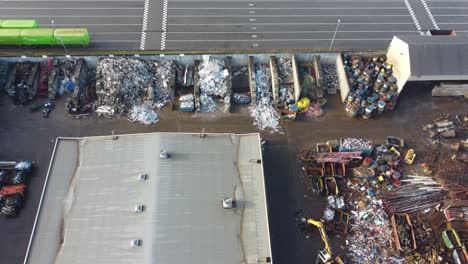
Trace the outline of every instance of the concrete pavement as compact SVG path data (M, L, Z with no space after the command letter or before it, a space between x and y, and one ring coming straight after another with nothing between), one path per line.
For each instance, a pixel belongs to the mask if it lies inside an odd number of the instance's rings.
M186 0L66 0L62 1L58 0L0 0L0 19L37 19L42 27L52 27L50 20L55 20L57 27L86 27L90 30L92 42L89 48L96 50L156 50L216 50L237 49L261 50L284 49L311 49L328 50L333 39L333 49L349 50L354 49L385 49L394 34L416 35L424 33L430 29L453 29L465 36L468 32L468 0L439 1L435 0L336 0L324 1L316 0L304 1L252 0L232 1L206 0L202 1ZM69 49L84 49L79 47L73 47ZM45 52L52 48L44 48Z

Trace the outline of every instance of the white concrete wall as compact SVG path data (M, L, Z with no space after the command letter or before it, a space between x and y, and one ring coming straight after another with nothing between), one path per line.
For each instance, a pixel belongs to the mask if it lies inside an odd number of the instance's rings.
M397 78L398 92L399 93L401 92L405 84L409 79L411 75L411 70L409 52L409 48L407 44L403 41L396 37L393 37L386 54L388 63L393 64L393 75Z

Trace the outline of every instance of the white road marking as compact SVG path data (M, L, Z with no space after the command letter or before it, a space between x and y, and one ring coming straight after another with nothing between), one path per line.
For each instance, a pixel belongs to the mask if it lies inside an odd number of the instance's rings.
M168 4L168 0L164 0L163 3L163 7L162 24L161 43L160 42L161 46L160 49L163 50L165 50L166 43L167 23L167 16Z
M439 28L436 21L435 20L435 19L432 14L425 0L420 0L423 5L425 10L429 17L435 29L439 30Z
M144 5L144 9L142 26L140 44L140 50L144 50L145 48L146 38L146 34L148 18L149 4L149 0L145 0Z
M410 14L411 18L412 18L417 30L418 30L420 35L424 36L425 34L421 31L421 27L418 21L410 4L408 0L404 0L404 2Z
M177 24L179 23L173 23L167 24L170 26L214 26L245 25L255 26L262 25L336 25L336 22L326 23L310 23L304 22L306 23L190 23L192 24L183 23ZM414 23L382 23L378 22L374 23L343 23L343 22L339 24L342 25L411 25Z
M278 8L272 7L252 7L248 8L226 7L225 8L219 7L211 7L201 8L195 7L191 8L185 7L171 7L170 10L242 10L246 9L267 10L300 10L304 9L311 10L362 10L360 9L367 10L382 10L382 8L380 7L344 7L340 8L330 7L279 7ZM407 9L403 7L384 7L385 10L389 9L396 10Z
M258 33L271 33L278 34L299 33L332 33L335 31L331 30L333 31L235 31L231 32L227 31L215 31L217 32L212 31L208 32L206 31L201 32L187 31L175 31L167 32L167 34L228 34L232 33L237 34L247 33L245 34ZM338 32L343 33L396 33L410 33L414 32L414 30L408 31L375 31L341 31L341 30Z
M111 8L113 7L106 8L108 7L36 7L32 8L22 7L2 7L1 10L139 10L143 8L144 7L133 7L129 8L125 7L121 8L119 7Z
M255 15L255 17L406 17L409 15L374 15L370 14L354 15L335 15L337 14L329 15L299 15L295 14L297 15ZM171 17L196 17L194 18L203 17L249 17L253 15L171 15Z
M167 42L219 42L248 42L253 41L250 39L246 39L242 40L236 39L238 40L232 40L213 39L209 40L167 40ZM257 39L256 41L264 42L281 41L317 41L315 40L324 41L328 41L332 39L293 39L287 38L289 39ZM372 38L368 39L364 38L354 39L336 39L335 37L335 41L339 40L348 41L357 41L361 40L370 41L374 41L391 40L391 38Z
M50 17L57 18L61 18L76 17L74 18L82 17L105 18L103 17L108 18L110 17L115 18L129 18L136 17L140 19L141 15L0 15L0 17L18 17L37 18L52 18Z

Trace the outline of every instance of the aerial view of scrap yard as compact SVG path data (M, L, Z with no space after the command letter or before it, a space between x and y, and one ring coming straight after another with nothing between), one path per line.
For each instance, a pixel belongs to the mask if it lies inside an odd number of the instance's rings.
M468 264L468 0L52 0L0 0L0 251L0 264L433 264Z

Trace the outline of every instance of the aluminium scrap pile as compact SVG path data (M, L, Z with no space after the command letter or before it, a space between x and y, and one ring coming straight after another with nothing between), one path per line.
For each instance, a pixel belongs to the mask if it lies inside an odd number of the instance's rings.
M153 106L149 102L145 102L143 103L138 105L134 105L130 110L127 116L128 116L128 120L131 122L138 122L146 125L150 125L156 123L158 120L158 115L152 110Z
M198 73L199 77L200 96L201 112L214 112L217 108L215 98L220 98L227 103L230 99L228 94L228 90L226 78L229 74L228 70L226 68L224 61L217 59L210 59L210 55L204 55L203 60L200 64Z
M249 106L250 114L254 121L254 125L255 125L261 129L271 128L274 132L279 132L279 126L280 114L273 104L271 88L271 77L269 73L269 69L264 65L255 65L255 67L257 102L255 106Z
M147 93L148 88L153 85L153 80L148 65L139 60L124 58L106 58L99 61L97 68L96 91L98 98L95 103L96 113L109 117L119 117L125 115L133 106L142 104Z
M175 65L175 61L150 61L147 62L150 71L154 77L153 102L157 108L161 108L168 104L168 103L172 101L174 94L174 88L172 84L174 80L171 79L174 78Z
M278 58L278 63L279 89L279 99L280 103L285 104L289 104L294 103L294 82L293 75L292 60L288 59Z

